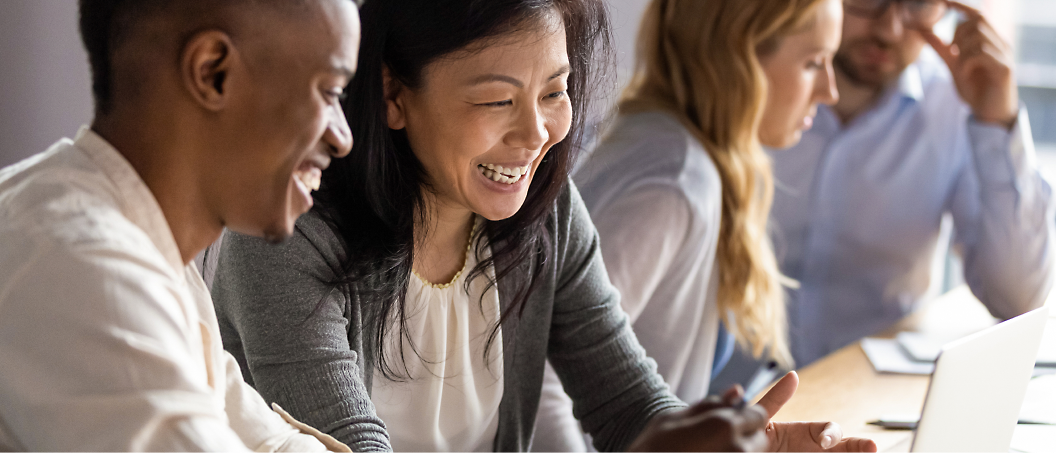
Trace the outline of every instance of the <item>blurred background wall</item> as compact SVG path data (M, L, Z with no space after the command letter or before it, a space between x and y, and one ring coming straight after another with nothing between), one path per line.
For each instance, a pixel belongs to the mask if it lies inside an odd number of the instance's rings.
M1019 11L1016 22L1018 68L1017 76L1020 87L1020 97L1027 106L1031 120L1032 130L1042 163L1051 171L1056 171L1056 0L1020 0Z
M0 0L0 167L4 167L45 149L61 137L72 137L80 125L88 123L92 116L92 104L87 56L80 42L77 27L77 0ZM648 2L640 0L608 0L613 14L612 19L617 38L617 78L622 81L627 79L633 67L634 39L641 14Z
M73 135L79 125L90 121L92 107L88 66L77 32L77 0L0 0L0 168L44 149L60 137ZM1045 162L1056 162L1056 23L1056 0L977 0L968 2L985 9L1001 30L1017 43L1020 65L1018 77L1023 90L1022 97L1029 106L1034 133ZM648 0L607 0L613 13L612 21L617 42L617 77L622 86L633 69L634 41L641 15Z
M86 55L81 45L77 31L77 0L0 0L0 168L43 150L62 136L72 137L80 125L90 121L92 110L89 72Z

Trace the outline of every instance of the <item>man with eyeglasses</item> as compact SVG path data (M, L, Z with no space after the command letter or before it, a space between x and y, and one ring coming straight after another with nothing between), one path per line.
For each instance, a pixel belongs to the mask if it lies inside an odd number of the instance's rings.
M943 276L931 271L943 256L952 232L954 250L964 259L964 275L970 288L996 318L1010 318L1042 304L1052 283L1054 223L1052 189L1037 170L1026 111L1020 106L1014 77L1013 50L979 11L957 2L940 0L846 0L842 44L833 61L840 98L836 106L821 106L815 119L804 118L804 138L795 148L772 151L777 186L772 215L774 240L782 271L801 285L789 291L789 316L793 354L800 367L864 336L877 333L904 316L941 286ZM937 37L931 30L948 13L962 18L949 45Z

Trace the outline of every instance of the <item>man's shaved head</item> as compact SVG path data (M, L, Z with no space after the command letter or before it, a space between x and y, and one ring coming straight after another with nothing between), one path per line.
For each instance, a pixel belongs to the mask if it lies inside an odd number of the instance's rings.
M92 88L97 113L104 114L110 111L114 101L115 69L114 54L123 47L132 44L149 46L152 51L170 53L167 57L175 58L181 44L195 33L208 29L217 29L237 38L247 24L252 24L254 18L258 19L266 12L280 12L284 17L303 18L310 11L309 3L317 0L79 0L79 26L82 39L88 54L92 75ZM143 68L135 68L138 73Z
M199 220L209 225L201 231L223 228L276 240L290 235L296 218L312 205L311 190L317 188L316 176L335 158L348 154L352 138L339 101L357 66L359 22L356 4L351 0L80 0L80 29L90 60L96 109L91 128L121 152L153 191L185 194L160 203L164 210L167 202L177 213L193 197L195 213L171 220L175 226ZM188 241L192 252L216 238L203 237Z

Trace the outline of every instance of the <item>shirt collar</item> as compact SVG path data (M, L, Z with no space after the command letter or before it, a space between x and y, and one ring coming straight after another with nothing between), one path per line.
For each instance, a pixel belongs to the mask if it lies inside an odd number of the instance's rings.
M917 63L913 63L908 66L899 77L897 85L897 91L902 97L919 102L923 99L924 95L923 83L920 69Z
M921 102L925 96L924 91L923 75L920 66L922 61L918 61L911 64L900 74L896 82L886 87L882 93L879 100L861 115L865 115L873 111L888 108L898 108L902 99ZM808 133L829 135L849 126L841 124L832 106L820 105L813 127Z
M131 165L110 143L86 126L82 126L75 137L74 146L86 153L117 187L116 198L121 205L122 213L132 222L144 231L173 268L178 275L182 275L184 264L173 234L160 206L150 190Z

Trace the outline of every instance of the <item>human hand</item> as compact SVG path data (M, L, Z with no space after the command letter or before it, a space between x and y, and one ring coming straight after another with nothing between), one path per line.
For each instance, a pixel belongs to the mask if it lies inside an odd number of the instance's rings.
M1010 44L1005 41L978 10L958 2L950 0L947 4L963 13L968 20L958 26L949 46L929 30L921 30L922 35L943 59L949 67L959 94L971 108L977 120L1004 125L1010 129L1018 118L1019 102L1014 73L1014 53Z
M763 431L768 417L761 406L745 406L743 389L737 384L726 391L722 397L713 395L683 410L658 415L652 419L628 450L633 451L763 451L767 449L768 441Z
M843 438L842 429L834 422L777 422L769 421L766 428L766 434L772 451L805 451L858 452L877 452L877 446L872 440L861 438ZM793 371L787 374L767 392L756 405L766 410L768 419L773 417L788 400L794 395L799 383L798 375Z

